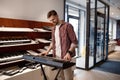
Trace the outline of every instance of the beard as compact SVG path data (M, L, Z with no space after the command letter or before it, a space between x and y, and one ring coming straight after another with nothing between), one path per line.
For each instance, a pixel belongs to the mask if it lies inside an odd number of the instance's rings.
M58 22L53 22L53 25L58 25Z

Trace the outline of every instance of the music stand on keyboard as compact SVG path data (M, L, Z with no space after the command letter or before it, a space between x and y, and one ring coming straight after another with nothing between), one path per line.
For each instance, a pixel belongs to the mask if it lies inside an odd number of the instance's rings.
M70 67L76 64L74 62L70 62L58 59L52 57L42 56L36 56L28 55L24 55L23 58L28 61L34 61L40 63L40 64L42 71L42 72L44 76L44 80L47 80L47 78L44 70L42 65L45 65L57 68L59 69L56 75L54 80L57 80L57 77L62 69L65 69Z

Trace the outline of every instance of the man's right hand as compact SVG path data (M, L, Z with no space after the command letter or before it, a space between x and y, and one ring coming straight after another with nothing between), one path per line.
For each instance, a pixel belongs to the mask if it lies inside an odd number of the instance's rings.
M44 56L48 55L49 52L47 51L43 51L45 52L40 53L40 56Z

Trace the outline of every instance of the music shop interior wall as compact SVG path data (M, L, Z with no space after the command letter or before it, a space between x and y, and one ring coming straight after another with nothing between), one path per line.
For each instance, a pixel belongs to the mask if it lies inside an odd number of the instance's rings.
M60 17L60 19L63 19L64 15L63 17L64 13L64 0L0 0L0 17L7 18L21 19L28 20L43 21L45 22L48 21L46 16L48 11L54 9L57 11Z

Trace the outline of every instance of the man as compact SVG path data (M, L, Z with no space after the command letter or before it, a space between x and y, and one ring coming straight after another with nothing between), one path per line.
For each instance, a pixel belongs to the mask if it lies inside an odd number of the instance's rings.
M46 51L41 54L45 54L45 55L49 54L49 53L52 48L53 52L53 56L57 58L59 58L70 61L71 59L75 54L75 49L77 46L77 39L72 25L66 22L59 20L59 17L56 11L54 10L52 10L48 12L47 17L49 21L55 25L55 26L52 31L52 41L47 51ZM73 73L71 69L72 68L67 68L69 69L62 70L60 75L62 75L62 76L61 80L73 80Z

